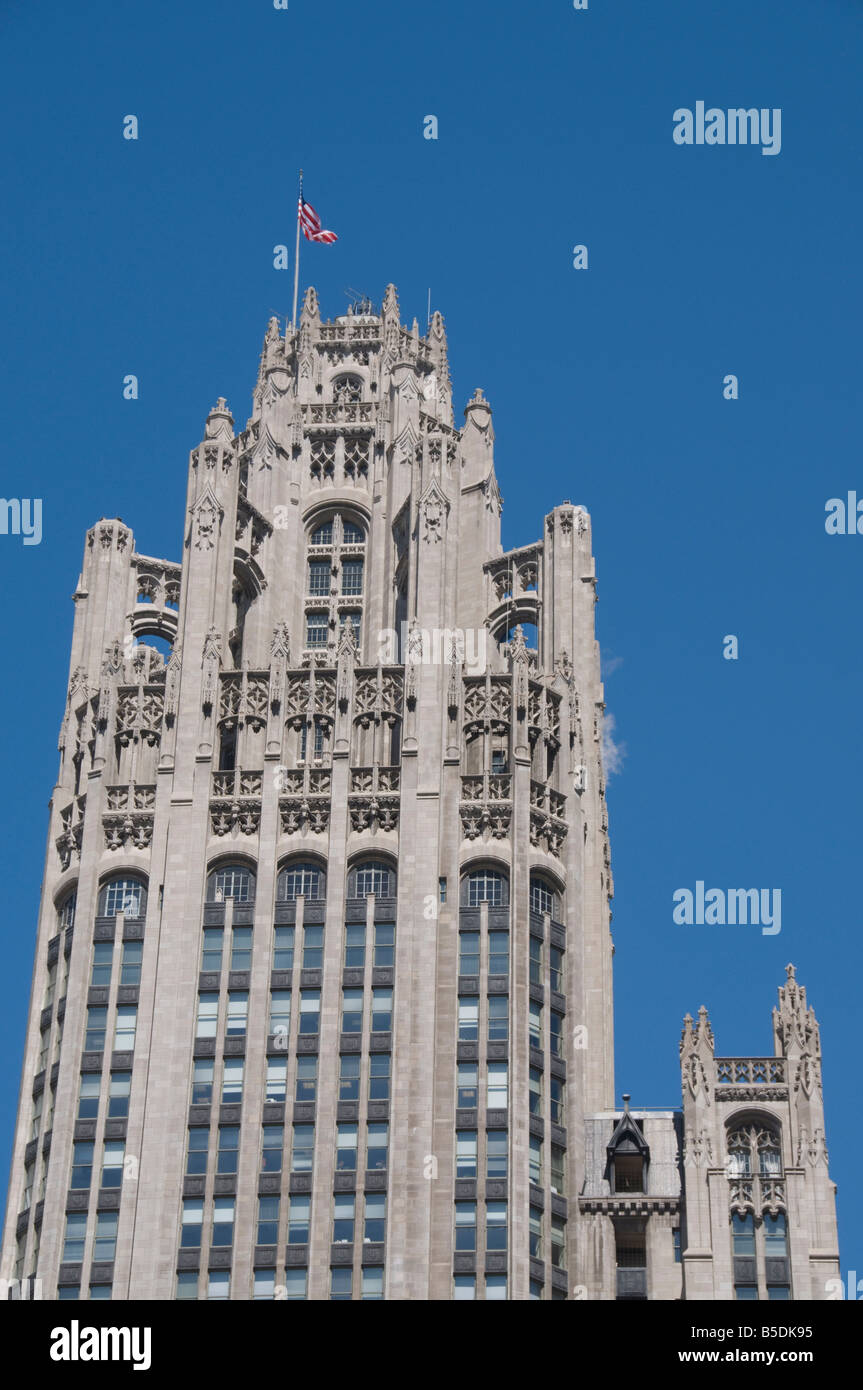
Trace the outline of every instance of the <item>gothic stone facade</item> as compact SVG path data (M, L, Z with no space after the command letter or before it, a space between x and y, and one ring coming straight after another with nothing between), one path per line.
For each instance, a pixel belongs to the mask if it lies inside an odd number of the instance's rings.
M683 1033L683 1114L614 1110L609 838L600 745L603 698L594 628L595 574L588 512L567 502L552 509L536 543L503 552L491 408L478 389L455 428L443 319L405 329L392 285L380 309L323 321L310 288L295 333L268 325L250 419L241 432L220 398L190 459L182 563L140 555L126 524L104 519L86 535L50 829L2 1266L5 1279L39 1277L44 1298L662 1299L767 1296L768 1286L813 1299L837 1267L833 1193L824 1146L817 1027L792 976L782 992L774 1059L715 1059L706 1015Z

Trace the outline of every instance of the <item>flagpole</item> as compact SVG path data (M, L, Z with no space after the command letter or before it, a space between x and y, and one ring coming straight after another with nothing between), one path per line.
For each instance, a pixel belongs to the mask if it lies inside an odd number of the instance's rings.
M295 255L293 297L291 328L295 331L297 316L300 240L300 210L302 202L302 182L303 172L301 168L299 175L299 196L298 200Z

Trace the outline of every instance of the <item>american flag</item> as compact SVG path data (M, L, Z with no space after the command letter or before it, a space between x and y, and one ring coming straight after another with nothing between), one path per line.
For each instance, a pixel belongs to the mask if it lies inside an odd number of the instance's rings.
M320 219L314 208L300 194L298 216L305 238L311 241L327 244L333 244L338 238L334 232L322 228Z

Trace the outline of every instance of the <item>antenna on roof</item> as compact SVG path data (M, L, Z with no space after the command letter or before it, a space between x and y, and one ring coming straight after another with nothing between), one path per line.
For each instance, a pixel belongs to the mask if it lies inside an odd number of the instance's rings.
M350 301L350 312L355 315L374 315L375 309L372 301L369 296L352 288L343 291Z
M428 293L427 322L427 329L430 328L431 320L431 312L430 308L431 298L431 291L429 286Z

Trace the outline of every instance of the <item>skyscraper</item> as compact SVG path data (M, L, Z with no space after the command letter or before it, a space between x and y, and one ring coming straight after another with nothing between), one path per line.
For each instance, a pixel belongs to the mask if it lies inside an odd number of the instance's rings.
M88 532L79 581L58 781L54 793L2 1267L6 1279L40 1279L44 1298L545 1299L820 1297L837 1267L834 1201L824 1144L818 1027L790 968L775 1022L775 1058L715 1058L707 1013L684 1028L682 1112L616 1108L613 1087L611 873L602 753L603 696L593 618L596 582L588 511L567 501L548 513L536 542L503 552L491 406L477 389L455 428L443 319L405 329L392 285L378 313L368 304L326 323L310 288L296 333L269 322L249 421L241 433L220 397L191 456L181 562L140 555L125 523L103 519Z

